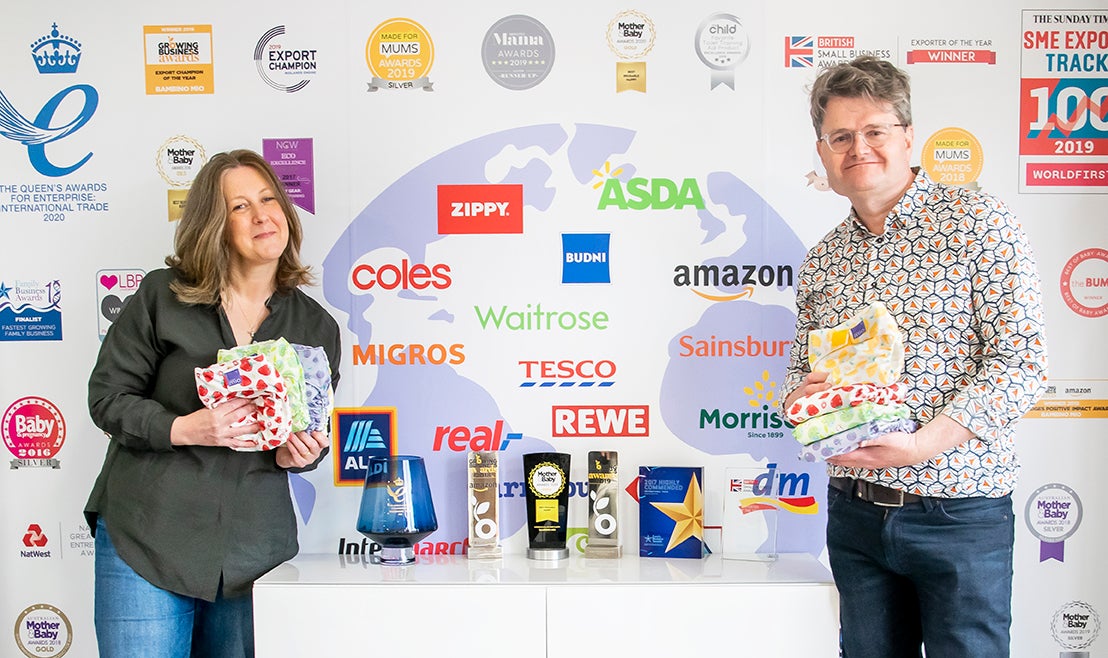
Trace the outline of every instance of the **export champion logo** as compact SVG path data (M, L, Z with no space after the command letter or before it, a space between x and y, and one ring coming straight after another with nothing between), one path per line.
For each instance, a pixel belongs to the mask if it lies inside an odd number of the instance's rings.
M397 454L397 411L395 407L355 407L351 408L335 408L332 415L332 425L334 429L334 486L364 486L369 458L377 456L387 456Z
M95 115L100 96L95 88L86 84L77 84L65 88L53 95L33 116L23 113L0 89L0 135L26 146L30 164L39 174L50 177L60 177L72 173L88 162L94 153L88 152L70 164L57 164L48 157L46 147L80 130ZM34 64L40 74L76 74L81 59L82 47L76 39L60 32L55 22L50 32L31 43L31 52ZM74 115L55 119L55 115L64 102L67 111L75 111ZM75 105L76 100L66 100L75 93L80 93L81 102Z
M48 400L35 396L27 396L14 401L5 411L0 426L5 446L17 459L11 462L11 468L30 467L41 467L60 468L60 461L55 457L63 446L66 436L66 426L64 418L55 405Z
M266 32L258 39L253 56L259 75L266 84L276 90L287 93L293 93L304 89L318 71L317 50L313 48L302 48L290 47L283 38L286 32L284 25L277 25Z
M791 265L783 264L772 265L764 264L707 263L692 265L677 265L674 269L673 286L688 288L702 298L715 302L725 302L753 296L756 288L790 288L794 286L794 270ZM720 294L704 292L697 289L707 287L737 291Z
M807 515L817 514L819 510L818 501L809 493L810 481L810 474L801 472L778 472L778 463L768 463L766 471L751 479L733 478L729 481L729 492L750 495L740 498L739 503L742 514L776 509L787 513Z
M438 233L443 235L452 234L523 234L523 186L519 184L481 184L477 185L437 185L437 196Z

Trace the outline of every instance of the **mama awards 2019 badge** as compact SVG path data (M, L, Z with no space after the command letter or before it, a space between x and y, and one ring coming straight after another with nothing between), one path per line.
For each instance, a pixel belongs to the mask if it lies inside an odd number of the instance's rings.
M183 213L185 198L193 180L207 160L203 146L198 141L183 135L179 135L171 138L161 145L156 154L155 164L159 174L171 188L167 193L168 217L169 222L180 220Z
M482 46L482 62L487 73L498 85L513 90L522 90L534 87L546 78L553 66L555 49L553 38L545 26L535 19L524 15L512 15L499 20L487 31Z
M981 186L976 182L983 168L983 150L981 144L973 134L963 129L955 127L947 127L936 132L923 142L921 150L921 166L935 181L978 191Z
M701 61L712 70L711 77L711 89L723 83L734 91L734 70L747 57L750 47L749 37L738 18L730 14L716 13L706 18L697 29L695 43L696 52Z
M431 82L428 77L434 60L434 46L428 32L418 23L406 18L392 18L378 25L372 32L366 43L365 52L366 63L373 77L368 84L368 92L375 92L381 89L421 89L425 91L433 91Z
M655 44L656 34L655 26L651 19L641 12L632 9L618 13L608 24L606 37L609 48L621 60L616 63L616 93L629 90L646 93L646 64L642 59L651 51Z

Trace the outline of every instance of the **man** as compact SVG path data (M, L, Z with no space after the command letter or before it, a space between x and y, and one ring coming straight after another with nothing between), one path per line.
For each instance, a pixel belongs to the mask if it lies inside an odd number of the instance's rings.
M842 653L845 658L919 656L921 644L928 656L981 658L1009 656L1014 519L1011 493L1020 472L1012 437L1013 425L1040 398L1047 374L1039 275L1027 239L1009 208L991 196L933 182L923 170L909 166L913 136L908 75L890 63L869 56L823 70L810 89L811 114L830 188L852 201L849 216L809 251L799 276L797 330L782 391L785 409L799 398L830 389L826 372L808 372L808 333L842 323L872 302L883 302L896 320L904 340L905 363L901 379L910 389L905 400L920 428L914 433L895 432L869 438L851 452L829 459L827 547L840 598Z

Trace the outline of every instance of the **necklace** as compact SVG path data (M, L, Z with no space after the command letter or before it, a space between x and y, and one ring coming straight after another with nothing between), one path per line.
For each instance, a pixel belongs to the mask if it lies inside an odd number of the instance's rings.
M264 318L267 308L265 304L263 304L253 323L250 322L241 305L236 303L235 298L229 299L229 306L233 306L237 310L239 315L245 323L247 333L251 342L253 342L255 334Z

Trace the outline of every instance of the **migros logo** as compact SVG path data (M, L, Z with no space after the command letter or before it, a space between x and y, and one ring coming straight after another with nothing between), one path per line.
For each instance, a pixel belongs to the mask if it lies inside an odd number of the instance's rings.
M421 291L430 287L440 290L444 290L452 285L450 266L442 263L431 265L410 263L407 259L402 259L399 265L391 263L377 265L361 264L354 267L351 273L352 284L359 290L368 291L376 289L391 291L399 289Z
M632 177L625 182L618 177L623 173L622 167L611 171L610 163L606 162L603 171L593 169L593 174L601 180L592 185L594 189L601 189L598 210L605 210L613 207L622 210L680 210L690 206L697 209L705 209L703 197L696 179L686 178L678 182L665 178L652 178Z
M353 365L393 365L397 366L418 365L459 365L465 362L464 344L458 343L448 345L439 343L429 344L412 343L408 344L383 344L353 345Z

